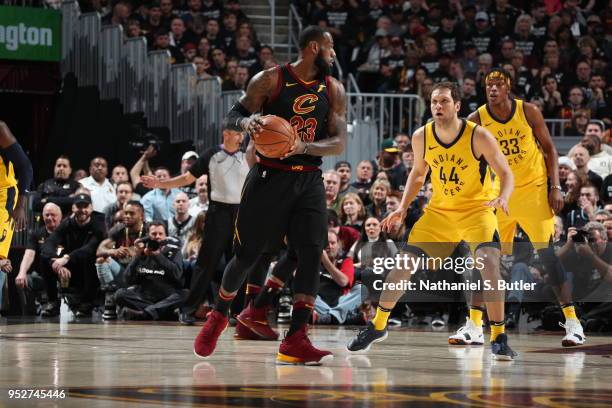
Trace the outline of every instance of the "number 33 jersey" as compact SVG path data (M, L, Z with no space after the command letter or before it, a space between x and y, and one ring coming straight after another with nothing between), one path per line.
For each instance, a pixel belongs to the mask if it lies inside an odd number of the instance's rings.
M481 125L487 129L496 139L502 152L505 156L513 173L516 188L532 184L541 185L547 181L547 172L543 154L526 117L522 100L513 99L510 117L505 122L495 117L486 104L478 109ZM496 180L495 187L497 192L499 188L499 180Z
M435 123L432 121L425 125L425 160L431 171L430 177L433 189L433 193L427 208L434 211L454 211L468 213L473 210L483 209L484 203L494 198L491 174L487 163L484 158L476 158L472 146L476 124L466 120L462 120L463 124L459 133L453 141L449 143L442 142L436 133ZM447 228L453 228L450 224Z

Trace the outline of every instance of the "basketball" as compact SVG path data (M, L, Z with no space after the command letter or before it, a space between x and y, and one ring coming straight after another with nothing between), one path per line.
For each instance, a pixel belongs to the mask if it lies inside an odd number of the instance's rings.
M291 148L295 141L295 132L289 122L278 116L269 115L260 117L264 124L262 130L253 136L256 149L261 155L270 158L279 158L285 155Z

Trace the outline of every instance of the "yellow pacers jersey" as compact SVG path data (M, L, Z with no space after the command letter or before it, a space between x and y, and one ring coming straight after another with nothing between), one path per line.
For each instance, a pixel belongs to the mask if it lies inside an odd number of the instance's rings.
M472 140L477 124L463 119L463 125L456 139L448 144L443 143L437 136L434 122L428 123L425 127L425 159L431 171L431 179L433 190L433 194L427 208L434 210L463 212L474 209L493 199L492 181L488 165L484 159L477 159L472 149Z
M492 114L486 104L478 109L481 125L491 132L497 140L501 150L514 174L515 187L520 187L533 183L539 185L547 181L547 172L543 154L530 126L526 118L522 100L514 99L512 103L511 117L506 121L501 121ZM495 189L499 190L499 178L495 179Z
M3 189L11 187L17 187L17 181L15 177L14 169L13 168L13 164L0 153L1 158L0 163L0 189Z

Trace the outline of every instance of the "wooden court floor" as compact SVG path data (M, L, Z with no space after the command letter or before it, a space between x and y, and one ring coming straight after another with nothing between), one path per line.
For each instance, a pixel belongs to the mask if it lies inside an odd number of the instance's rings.
M313 342L334 352L333 362L319 367L276 366L274 360L278 342L234 341L232 327L223 334L215 354L207 360L199 360L191 353L192 341L200 327L186 327L175 324L88 323L44 322L39 320L30 322L10 321L1 324L0 407L145 407L149 406L246 407L347 407L370 406L390 407L403 406L428 407L612 407L612 337L589 336L588 345L570 350L560 348L560 334L511 334L511 344L521 355L513 362L495 362L490 359L488 347L449 347L446 342L448 332L405 329L393 330L386 342L374 346L368 355L348 355L343 346L355 332L350 328L327 327L311 329ZM40 398L14 399L16 391L22 394L30 390L64 390L64 398Z

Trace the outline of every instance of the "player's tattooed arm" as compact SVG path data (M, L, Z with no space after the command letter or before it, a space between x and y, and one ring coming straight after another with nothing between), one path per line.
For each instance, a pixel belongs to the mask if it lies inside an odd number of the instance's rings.
M558 168L558 155L547 126L540 110L533 104L524 102L524 109L526 118L533 131L534 135L538 141L542 148L547 169L548 176L551 186L549 194L549 204L556 215L563 209L564 201L561 189Z
M315 156L332 156L341 154L344 150L346 146L347 136L346 101L346 93L343 85L333 77L329 80L330 110L328 116L328 127L327 129L328 137L318 141L309 143L305 143L298 138L292 148L283 158L292 156L296 154L307 154Z
M475 130L473 143L474 153L477 159L483 157L501 181L500 196L485 204L492 207L500 208L508 215L508 203L514 187L514 177L505 157L501 151L496 140L491 133L481 126L477 126Z
M274 67L260 72L254 76L248 84L246 92L232 108L226 117L224 123L224 127L236 131L246 131L252 134L260 132L263 124L259 117L261 108L277 86L278 76L278 68Z
M408 210L411 204L417 196L425 181L429 168L424 158L425 154L425 145L424 126L414 132L411 139L414 156L414 163L412 168L407 177L405 188L399 208L387 216L381 223L382 231L389 232L394 231L403 224Z

